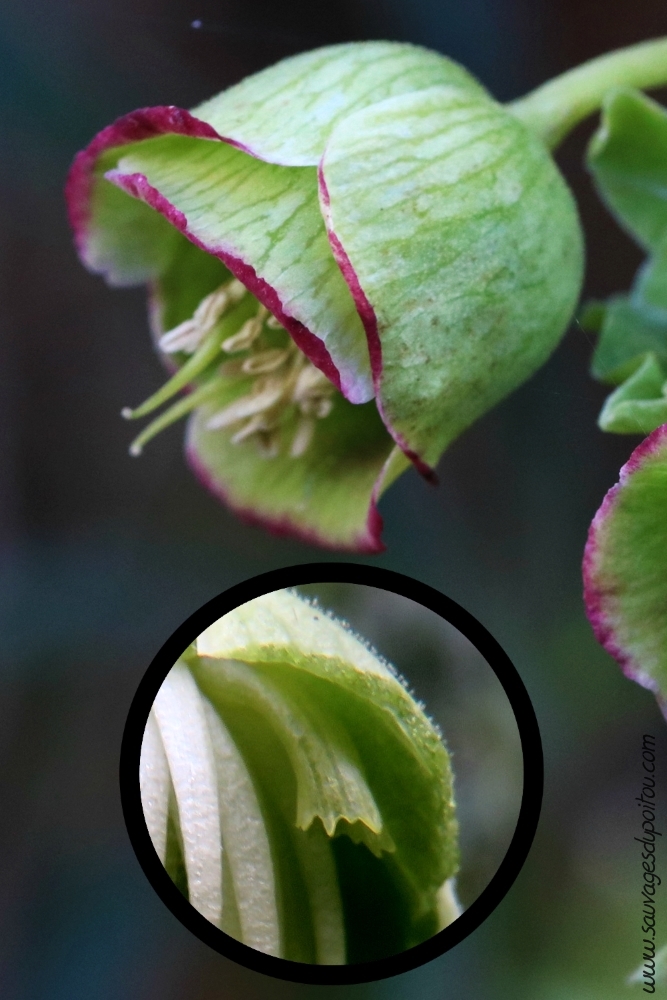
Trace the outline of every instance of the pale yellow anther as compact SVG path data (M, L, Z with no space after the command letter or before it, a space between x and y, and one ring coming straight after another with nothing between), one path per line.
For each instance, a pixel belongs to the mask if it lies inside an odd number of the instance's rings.
M300 403L316 395L327 394L334 390L333 386L322 372L311 364L309 364L300 371L295 385L293 390L292 397L293 402Z
M262 412L276 404L283 394L284 388L282 381L274 382L268 381L259 391L239 398L209 419L207 425L208 429L218 429L230 426L238 421Z
M238 303L246 293L245 286L235 278L231 281L221 286L202 300L195 311L193 319L207 330L211 329L219 319L230 306Z
M306 416L311 416L319 419L323 419L329 415L333 407L333 399L329 396L318 396L320 397L309 398L304 400L299 403L299 410Z
M236 333L221 343L221 349L227 353L233 353L249 349L260 334L262 329L262 319L255 317L246 321Z
M246 354L219 365L209 385L219 380L252 379L250 391L212 415L206 425L209 430L232 428L231 443L240 444L251 438L261 455L268 458L279 454L284 426L296 425L289 448L290 457L298 458L306 452L312 441L317 420L327 417L332 410L334 388L327 378L310 363L284 331L287 342L285 347L270 346L272 339L261 336L268 330L285 330L278 319L263 305L258 303L255 315L243 323L237 331L222 342L221 349L226 354ZM202 299L191 317L163 335L158 343L165 353L194 353L227 310L238 303L247 293L245 286L234 278Z
M159 347L166 353L182 352L187 353L194 353L204 338L230 306L238 303L247 292L245 286L234 278L201 300L192 317L186 320L164 334L159 341Z
M193 315L194 321L201 327L209 330L225 311L229 303L229 298L225 285L207 296L201 301Z
M249 375L263 374L272 372L278 369L289 358L289 351L285 349L268 349L251 355L244 360L242 364L242 372Z
M192 319L188 319L177 326L162 336L159 341L159 348L166 353L173 353L181 351L188 353L194 353L202 338L202 332L200 326Z
M314 419L307 417L301 417L290 446L290 456L293 458L301 457L307 450L312 440L315 429L315 423Z
M238 444L250 437L261 432L269 432L274 430L275 426L274 422L268 419L266 413L260 413L250 418L230 439L232 444Z

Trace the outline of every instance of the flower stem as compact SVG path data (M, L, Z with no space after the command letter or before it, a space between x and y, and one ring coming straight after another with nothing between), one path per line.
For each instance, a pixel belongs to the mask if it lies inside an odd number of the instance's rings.
M606 93L615 86L626 86L644 89L667 85L667 36L611 52L587 62L551 80L525 96L507 105L508 109L543 139L549 148L554 149L575 125L600 107Z

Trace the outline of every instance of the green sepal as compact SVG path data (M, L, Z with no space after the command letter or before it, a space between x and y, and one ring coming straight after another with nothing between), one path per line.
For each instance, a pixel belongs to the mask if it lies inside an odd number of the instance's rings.
M601 197L623 227L647 250L657 250L667 235L667 112L657 103L638 91L624 88L616 88L609 93L603 105L601 124L589 144L587 162Z
M380 521L374 503L391 479L382 473L392 457L393 443L380 418L374 403L353 406L341 397L336 397L331 415L317 422L313 440L305 453L297 459L289 455L290 442L296 430L298 416L287 416L281 427L281 454L269 459L263 457L248 441L242 446L231 444L232 429L208 430L206 424L212 416L244 391L244 385L236 380L226 396L222 392L217 402L204 405L190 418L185 448L193 468L210 490L248 521L261 524L278 533L289 533L325 547L372 552L383 550L379 535ZM400 471L407 465L399 458L390 462Z
M413 920L434 909L438 888L456 871L458 860L451 774L447 753L437 731L391 669L338 622L288 591L274 592L238 608L208 628L197 640L198 678L208 671L207 694L216 670L215 661L239 660L251 667L264 682L276 686L288 702L316 715L325 709L337 721L357 749L364 775L382 817L382 835L390 837L395 849L390 854L410 889ZM369 814L363 824L372 832L377 823ZM343 824L343 832L350 836L353 827ZM378 841L380 852L387 841Z
M261 159L289 166L317 166L333 126L351 113L389 97L442 85L453 85L478 93L485 93L484 88L461 66L438 53L409 44L381 41L343 44L321 48L292 57L251 76L194 109L193 114Z
M663 424L639 445L621 471L619 483L609 491L591 526L584 561L585 596L587 612L599 641L619 662L627 675L654 692L667 716L667 532L667 424Z
M178 244L183 238L167 219L141 200L129 196L104 177L105 173L114 167L120 154L118 150L108 150L97 159L92 180L88 212L89 220L86 232L85 253L86 265L95 272L103 274L108 284L117 287L136 286L154 280L165 272L173 258Z
M233 260L252 269L260 283L265 282L276 295L286 313L322 341L340 375L344 394L357 403L369 400L373 394L367 345L361 321L329 247L318 204L316 169L307 167L289 170L258 160L223 142L180 135L168 134L121 148L116 167L106 173L120 187L136 175L143 176L187 228L188 235L212 253L218 253L234 268Z
M323 157L324 205L332 240L340 243L347 260L347 278L359 302L365 299L375 317L366 324L373 359L374 321L379 345L373 364L379 405L396 439L430 466L462 430L531 375L548 358L566 328L578 296L582 271L582 237L573 199L543 144L504 108L480 94L453 87L441 87L388 99L348 117L335 127Z
M374 405L353 406L337 396L333 411L326 419L317 422L314 440L305 454L296 459L289 457L289 445L296 428L296 415L285 421L282 428L283 453L270 460L260 455L250 440L240 446L231 444L234 429L207 430L206 423L212 414L248 390L251 382L217 376L216 397L191 418L187 436L187 450L194 468L208 487L247 519L280 531L288 531L328 547L381 552L380 519L374 506L382 494L410 464L388 435ZM161 278L153 283L151 291L151 319L155 338L190 317L197 303L226 279L228 273L219 261L183 239L170 267ZM172 355L170 360L182 364L189 356ZM187 407L190 397L185 396L182 403ZM206 379L200 384L205 392Z

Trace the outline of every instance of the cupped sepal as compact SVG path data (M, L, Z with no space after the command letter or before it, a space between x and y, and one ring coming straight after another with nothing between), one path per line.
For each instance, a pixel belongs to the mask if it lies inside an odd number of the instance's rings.
M307 452L295 458L290 453L290 443L297 432L297 416L288 416L279 429L279 451L268 460L253 447L242 448L232 441L233 431L224 428L211 430L208 426L220 405L205 404L190 419L186 440L186 455L191 466L206 487L248 523L259 525L276 534L293 535L308 543L334 549L371 553L381 552L384 548L381 538L382 520L376 505L380 495L389 484L391 470L402 471L400 462L392 456L393 444L372 404L356 408L338 396L329 417L317 423Z
M221 261L276 316L302 350L353 403L368 401L373 396L366 339L352 300L331 253L318 207L316 169L286 170L256 159L229 142L209 125L178 109L154 108L138 113L140 128L132 114L102 132L74 162L67 187L71 218L82 259L90 269L103 274L111 284L136 284L162 277L176 254L179 234Z
M543 145L504 109L484 95L450 85L387 99L342 120L331 133L321 164L320 199L334 254L355 300L367 333L378 407L393 438L416 463L432 469L446 446L467 426L530 375L550 355L568 324L578 295L582 269L582 244L579 224L571 196Z
M359 109L398 94L419 91L437 85L453 85L481 94L487 93L482 86L469 72L452 60L438 53L410 44L382 41L327 46L286 59L246 79L195 108L196 115L261 159L284 166L317 166L329 136L336 124Z
M608 492L591 525L585 551L583 569L586 611L598 641L619 663L627 676L654 692L667 716L667 531L667 423L653 432L633 453L620 473L619 483Z

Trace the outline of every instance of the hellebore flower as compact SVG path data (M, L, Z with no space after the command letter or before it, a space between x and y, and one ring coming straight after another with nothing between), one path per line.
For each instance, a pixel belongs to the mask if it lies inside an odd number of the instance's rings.
M447 444L546 361L567 326L577 299L582 272L582 240L574 203L541 138L459 66L443 56L411 45L377 42L334 46L290 58L228 89L190 112L171 107L148 108L128 115L101 132L75 160L67 186L70 215L82 261L114 285L151 284L151 322L159 348L178 370L163 390L126 416L144 416L185 388L190 390L135 441L135 453L159 429L189 412L188 458L207 486L244 517L331 547L373 552L382 550L377 498L411 462L428 478Z
M436 730L389 666L338 621L289 591L276 591L242 605L210 626L169 672L156 697L144 733L140 764L140 783L145 819L156 851L171 877L202 915L252 948L295 961L325 964L368 961L406 950L438 932L460 914L451 883L459 862L449 755Z
M667 424L663 424L637 447L620 473L620 481L607 494L591 525L584 557L584 595L587 613L597 639L618 662L627 676L655 693L667 718Z

